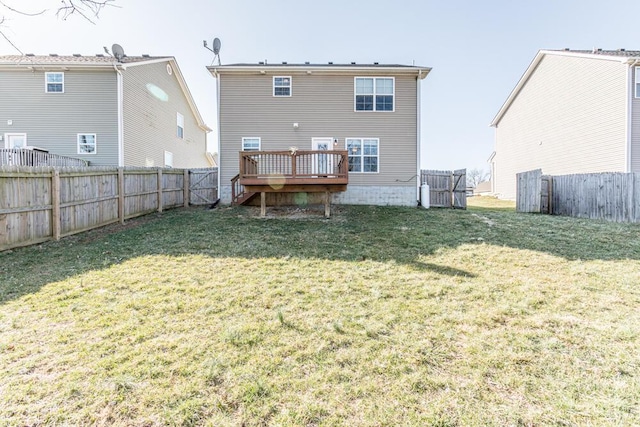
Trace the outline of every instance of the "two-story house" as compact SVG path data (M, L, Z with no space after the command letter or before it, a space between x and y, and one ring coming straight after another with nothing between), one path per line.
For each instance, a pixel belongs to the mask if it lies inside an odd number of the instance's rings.
M210 130L203 121L174 57L124 56L117 57L103 55L83 56L77 54L72 56L48 55L0 56L0 148L38 147L51 153L86 160L92 166L110 165L133 166L208 167L209 163L206 156L206 134Z
M493 192L503 198L514 199L516 195L516 173L542 168L543 173L552 175L605 172L640 172L640 51L614 50L565 50L540 50L490 124L495 130L495 150L491 157Z
M332 202L346 204L415 205L418 196L420 147L420 82L430 73L430 68L417 66L370 64L287 64L270 64L254 63L211 66L207 68L217 80L218 110L220 196L225 203L247 200L242 195L244 191L305 192L323 191L332 192ZM301 199L291 193L291 203Z

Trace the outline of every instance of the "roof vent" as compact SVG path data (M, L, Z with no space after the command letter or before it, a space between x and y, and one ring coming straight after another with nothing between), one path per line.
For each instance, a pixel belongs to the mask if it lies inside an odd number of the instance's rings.
M305 65L309 65L311 63L309 61L305 61Z
M356 62L351 62L351 65L356 65Z
M617 50L621 51L619 52L625 52L625 48L621 48Z
M287 62L285 61L282 62L283 65L287 65Z
M148 58L151 56L148 54L142 54L141 56L144 58Z
M36 56L32 53L27 53L26 56L31 57Z
M96 57L104 57L104 54L96 54Z
M375 65L379 65L379 63L377 62L372 63Z
M78 54L76 53L72 55L75 57L81 57L81 54Z
M258 65L259 64L260 65L264 65L265 64L264 61L259 61Z
M570 51L570 48L566 47L565 49L564 47L564 51Z
M333 65L333 62L329 61L331 62L328 62L329 65Z
M58 54L54 53L50 53L49 56L54 57L58 57Z
M598 48L597 50L598 52L602 52L602 48Z

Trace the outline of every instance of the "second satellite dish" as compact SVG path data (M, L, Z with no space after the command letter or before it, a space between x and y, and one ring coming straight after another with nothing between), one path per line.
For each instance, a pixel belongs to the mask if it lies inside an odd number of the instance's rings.
M112 49L112 53L115 58L119 61L121 61L125 56L124 49L118 44L113 44Z
M220 51L221 46L221 42L219 38L215 38L213 41L213 53L216 55L218 55Z

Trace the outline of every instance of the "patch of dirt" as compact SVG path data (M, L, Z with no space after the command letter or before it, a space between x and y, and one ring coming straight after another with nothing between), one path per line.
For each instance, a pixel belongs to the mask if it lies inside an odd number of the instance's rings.
M267 206L265 219L269 219L280 218L297 220L302 219L325 219L324 214L324 206L322 205L306 206L302 207L298 206ZM341 219L344 211L338 206L331 206L331 217L328 219ZM249 216L256 217L260 217L260 207L250 206L246 208L250 211Z
M484 216L482 216L474 213L471 215L479 219L490 227L491 227L497 224L492 220Z

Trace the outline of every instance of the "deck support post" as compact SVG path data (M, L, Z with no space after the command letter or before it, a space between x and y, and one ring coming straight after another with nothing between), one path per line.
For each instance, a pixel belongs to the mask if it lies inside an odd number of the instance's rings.
M325 218L330 218L330 201L331 193L328 191L326 191L324 195L324 204L325 210L324 214Z
M261 204L261 210L260 215L262 218L266 217L266 192L262 191L260 194Z

